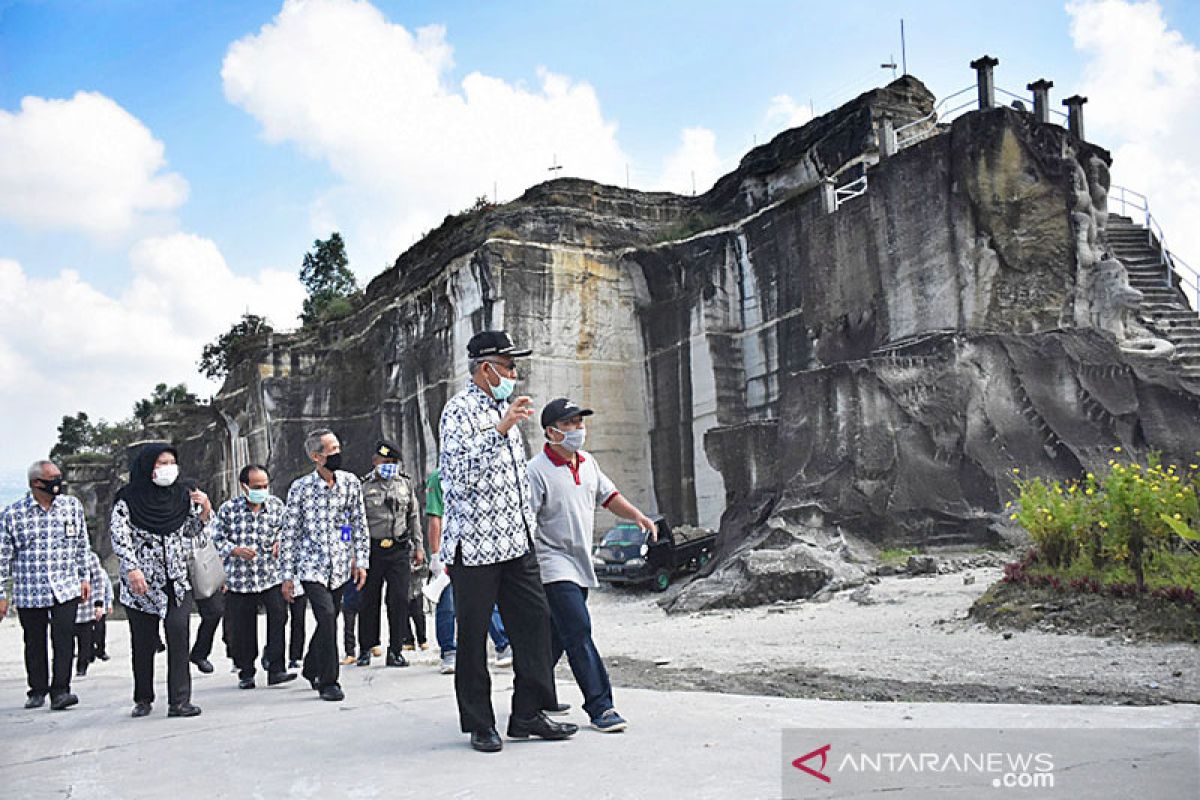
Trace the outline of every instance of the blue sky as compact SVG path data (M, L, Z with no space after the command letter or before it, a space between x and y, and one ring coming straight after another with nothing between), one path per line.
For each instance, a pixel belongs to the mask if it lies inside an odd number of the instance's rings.
M1195 43L1200 40L1200 3L1170 0L1158 3L958 2L521 2L485 3L324 0L293 6L287 24L278 21L283 2L147 0L0 2L0 196L0 289L29 296L21 318L0 325L0 412L8 421L32 415L0 475L45 453L58 417L82 409L111 418L121 415L158 380L183 380L211 392L191 369L200 347L247 309L268 312L287 327L300 296L283 285L313 241L338 226L347 238L353 266L365 282L423 231L498 183L501 200L540 180L556 155L570 174L622 182L628 164L635 188L689 190L693 171L702 190L752 145L805 118L810 100L819 114L891 76L878 65L899 53L899 19L906 21L909 70L942 95L972 82L968 61L986 52L999 57L998 85L1017 91L1037 76L1055 80L1054 102L1078 90L1089 94L1089 134L1139 168L1129 184L1154 190L1181 221L1191 213L1185 189L1197 180L1184 129L1196 116L1177 116L1172 104L1200 99ZM122 198L80 198L105 191L113 172L73 178L54 172L73 148L120 152L140 175ZM31 122L43 111L46 125L71 125L53 147ZM44 174L61 184L59 199L40 197L29 188ZM115 222L86 221L91 209L123 204ZM49 308L69 296L88 326ZM91 350L63 364L63 353L83 338ZM20 156L4 152L6 134L29 146ZM38 110L22 107L26 98L58 101ZM1200 264L1200 240L1179 243ZM98 156L88 156L69 172L86 173Z

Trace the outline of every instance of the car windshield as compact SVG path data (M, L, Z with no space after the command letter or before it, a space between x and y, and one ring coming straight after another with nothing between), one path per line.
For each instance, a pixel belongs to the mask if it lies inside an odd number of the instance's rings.
M642 545L646 540L646 534L635 525L618 525L606 533L601 544L608 546Z

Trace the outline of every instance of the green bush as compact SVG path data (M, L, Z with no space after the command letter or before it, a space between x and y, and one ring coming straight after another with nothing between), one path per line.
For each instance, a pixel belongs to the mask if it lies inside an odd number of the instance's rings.
M1149 576L1155 586L1177 585L1200 589L1200 555L1192 543L1200 541L1200 465L1163 464L1158 453L1151 453L1144 465L1135 461L1118 461L1122 451L1117 447L1107 473L1099 477L1090 472L1081 481L1049 481L1039 478L1021 478L1019 469L1013 470L1018 499L1009 505L1011 518L1027 530L1038 552L1037 561L1047 573L1073 583L1092 578L1108 584L1132 582L1138 593L1145 592Z

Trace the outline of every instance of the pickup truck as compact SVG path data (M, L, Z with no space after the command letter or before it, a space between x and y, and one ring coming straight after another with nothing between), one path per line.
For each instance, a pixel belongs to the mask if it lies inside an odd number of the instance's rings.
M708 530L689 527L673 530L663 517L654 518L657 528L657 539L651 543L647 534L631 523L622 523L610 529L593 549L593 564L598 580L609 583L631 585L650 584L656 591L665 591L677 575L699 569L710 561L716 540L716 534Z

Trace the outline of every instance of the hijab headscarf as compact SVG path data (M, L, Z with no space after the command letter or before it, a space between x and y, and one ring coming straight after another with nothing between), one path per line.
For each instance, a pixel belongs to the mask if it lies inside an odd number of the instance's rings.
M124 500L129 508L131 521L137 527L157 535L166 535L178 530L185 522L191 511L191 502L188 490L180 479L168 487L159 486L152 481L155 462L164 451L178 457L175 448L166 443L151 443L142 446L133 459L130 470L130 482L117 493L116 500Z

